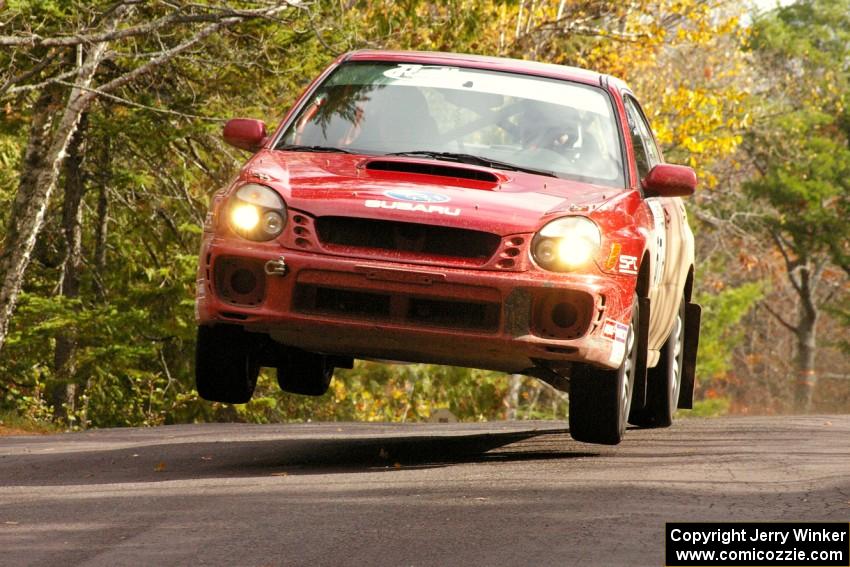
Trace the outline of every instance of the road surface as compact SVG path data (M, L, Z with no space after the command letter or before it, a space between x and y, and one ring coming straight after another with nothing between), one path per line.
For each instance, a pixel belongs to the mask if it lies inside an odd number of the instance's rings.
M214 424L96 431L63 435L0 437L0 565L188 565L423 566L662 565L665 521L850 521L850 416L686 419L665 430L630 430L620 447L603 447L572 442L562 422L501 422L482 424L319 424L273 425Z

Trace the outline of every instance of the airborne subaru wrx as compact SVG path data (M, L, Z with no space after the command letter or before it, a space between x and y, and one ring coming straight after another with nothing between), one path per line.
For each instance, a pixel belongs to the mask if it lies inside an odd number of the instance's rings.
M531 375L570 392L570 434L580 441L614 444L621 440L627 421L643 426L669 426L676 407L690 407L699 327L699 307L692 303L693 238L680 197L693 193L697 180L691 168L664 163L641 107L626 85L614 78L581 69L496 58L436 53L361 51L341 56L311 84L271 136L259 120L231 119L224 128L226 142L254 153L233 183L216 194L205 226L197 282L197 389L208 400L242 404L251 398L260 366L275 367L281 389L314 396L326 392L335 367L349 367L356 357L467 366Z

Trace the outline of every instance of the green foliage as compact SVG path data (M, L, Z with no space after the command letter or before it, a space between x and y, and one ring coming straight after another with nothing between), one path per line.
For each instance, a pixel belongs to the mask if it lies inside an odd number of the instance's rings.
M0 226L5 226L8 220L7 216L10 209L14 194L11 189L17 180L17 174L23 149L22 136L17 128L4 121L0 121L0 222ZM5 231L0 236L0 245L5 236Z
M840 68L850 44L850 0L801 0L777 10L768 12L756 20L751 45L753 50L772 53L789 62L794 61L803 62L807 67L825 70Z
M770 138L782 137L783 141L777 141L776 153L782 152L785 159L773 159L763 176L744 185L752 198L767 202L778 214L764 219L774 233L787 235L796 256L806 257L828 251L836 240L846 240L850 234L843 211L850 196L850 148L845 137L834 127L834 118L816 111L799 111L777 121L775 133Z
M763 284L756 282L724 289L715 293L701 292L697 294L696 300L702 307L703 311L697 367L697 379L704 384L709 384L725 375L730 370L732 349L739 344L747 330L738 323L764 295Z
M807 0L774 11L756 21L751 48L762 66L784 73L777 82L764 91L762 105L770 113L767 120L748 134L749 142L762 174L744 185L751 198L768 205L776 213L763 220L768 230L786 243L794 260L805 263L820 256L830 256L838 264L846 263L850 228L846 221L846 214L850 209L850 129L847 124L847 94L850 89L850 69L846 66L850 53L850 0Z
M729 399L725 397L715 397L702 400L695 400L693 410L677 412L677 417L683 417L687 418L691 417L696 418L720 417L729 413L731 404Z
M195 416L207 420L235 420L257 423L288 421L397 421L404 422L427 421L437 409L446 409L461 421L480 421L505 418L507 409L505 402L510 380L505 374L465 368L416 364L396 365L357 360L352 370L337 369L330 389L325 395L317 397L298 396L281 392L272 371L266 370L261 373L253 399L246 405L206 404L207 413ZM532 379L523 378L518 392L517 419L549 419L562 417L566 412L565 396Z
M833 317L845 328L850 328L850 297L846 297L841 300L833 303L826 308L829 314ZM850 356L850 337L844 334L827 340L844 353Z

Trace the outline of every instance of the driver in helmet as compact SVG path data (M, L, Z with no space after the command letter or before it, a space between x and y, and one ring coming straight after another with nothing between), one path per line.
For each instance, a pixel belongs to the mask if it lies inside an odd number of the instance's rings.
M545 102L530 100L525 100L521 102L522 107L517 116L518 136L524 149L546 149L562 153L568 149L574 148L579 138L578 121L577 113L571 108Z

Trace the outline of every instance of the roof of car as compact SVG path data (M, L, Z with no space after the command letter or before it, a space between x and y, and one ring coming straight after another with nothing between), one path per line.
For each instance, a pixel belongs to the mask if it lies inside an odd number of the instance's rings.
M575 67L566 66L516 59L467 54L437 52L415 51L360 50L346 54L343 60L352 61L374 61L407 62L470 67L501 71L536 75L580 82L596 85L600 85L605 75L597 72Z

